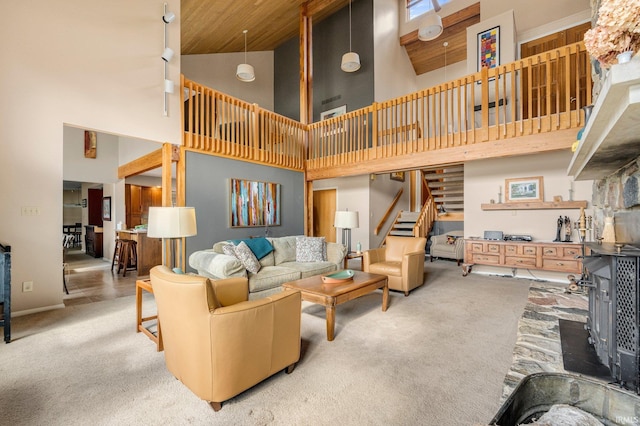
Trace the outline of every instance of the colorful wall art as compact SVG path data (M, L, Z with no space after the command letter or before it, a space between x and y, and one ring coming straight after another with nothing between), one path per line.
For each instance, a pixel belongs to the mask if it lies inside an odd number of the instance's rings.
M277 183L253 181L238 179L230 179L230 207L231 227L255 227L280 225L280 197L281 185Z

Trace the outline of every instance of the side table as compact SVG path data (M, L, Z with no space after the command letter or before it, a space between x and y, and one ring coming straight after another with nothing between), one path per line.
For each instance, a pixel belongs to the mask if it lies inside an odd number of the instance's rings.
M158 314L146 317L142 317L142 292L143 290L153 294L153 289L149 279L136 281L136 307L137 315L136 332L142 332L157 344L157 351L163 351L163 346L160 324L157 315ZM144 326L144 323L152 320L156 320L157 328L157 334L152 333L149 329Z
M362 259L363 257L363 252L349 252L344 258L344 264L343 268L346 269L348 268L348 261L352 259L356 259L358 258Z

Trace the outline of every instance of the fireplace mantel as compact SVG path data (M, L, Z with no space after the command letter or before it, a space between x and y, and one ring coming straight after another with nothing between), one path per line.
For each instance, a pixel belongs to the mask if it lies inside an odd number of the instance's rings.
M574 176L575 180L585 180L602 179L614 173L627 164L637 158L640 152L640 60L636 58L628 63L613 65L604 80L602 89L594 105L593 111L584 131L577 150L574 154L568 170L568 175Z

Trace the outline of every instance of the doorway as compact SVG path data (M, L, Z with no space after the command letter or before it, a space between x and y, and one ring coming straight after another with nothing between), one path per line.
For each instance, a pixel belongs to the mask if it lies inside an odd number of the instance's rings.
M313 235L319 237L325 237L326 242L336 242L336 229L334 226L334 219L336 208L337 189L326 189L324 190L313 190Z

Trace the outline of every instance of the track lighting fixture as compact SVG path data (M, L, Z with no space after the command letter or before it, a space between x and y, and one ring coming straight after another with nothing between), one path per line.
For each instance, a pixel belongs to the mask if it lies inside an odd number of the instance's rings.
M164 23L168 24L173 22L175 19L175 14L172 12L168 12L164 14L162 20L163 18Z
M174 52L171 48L167 47L166 46L163 52L162 57L162 58L165 62L169 62L172 58L174 54Z

